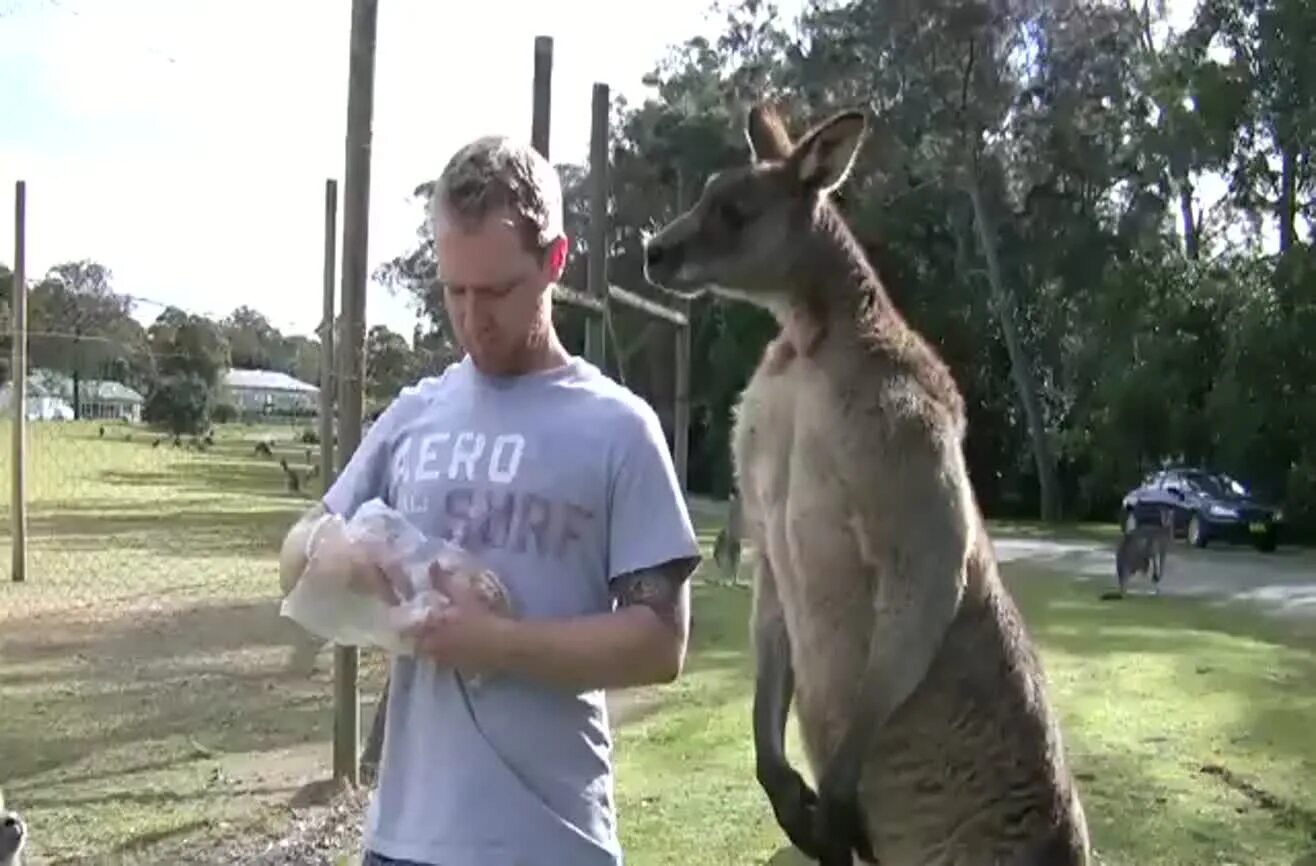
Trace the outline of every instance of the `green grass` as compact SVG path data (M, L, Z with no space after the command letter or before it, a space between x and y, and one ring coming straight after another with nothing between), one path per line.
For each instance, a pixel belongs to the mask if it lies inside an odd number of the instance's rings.
M1190 600L1133 597L1117 603L1099 601L1095 585L1021 564L1004 571L1040 647L1101 862L1113 866L1182 866L1223 863L1290 866L1299 855L1316 849L1316 739L1310 733L1316 715L1316 642L1306 633L1246 611ZM639 720L623 727L618 736L619 809L623 840L632 863L745 863L784 862L783 839L754 780L749 723L752 671L746 650L749 593L746 589L704 584L696 589L697 632L687 673L675 685L651 691ZM803 771L792 724L790 747Z
M182 839L277 831L288 821L287 805L328 774L332 691L325 661L310 681L284 672L294 630L277 617L277 542L307 499L287 493L277 463L252 453L257 436L281 435L278 453L300 468L307 460L291 429L226 428L210 453L151 446L151 435L91 424L35 425L29 474L33 552L27 584L0 583L0 783L33 824L34 863L173 862L165 853ZM1237 609L1170 597L1099 602L1095 585L1019 564L1005 570L1042 652L1101 860L1110 866L1233 864L1288 866L1316 844L1316 736L1316 670L1311 633ZM675 684L628 693L616 738L618 817L629 864L785 863L784 840L753 777L749 714L752 672L747 639L749 589L704 581L696 581L696 631L686 672ZM363 655L364 721L368 722L381 671L377 654ZM694 510L707 545L722 509L702 501ZM0 427L0 479L8 476L8 431ZM790 751L803 768L792 725Z
M29 548L27 581L10 583L9 498L4 496L0 637L0 786L31 821L36 862L156 862L150 846L194 833L217 835L235 827L271 828L287 818L281 807L307 782L323 775L315 759L329 757L332 692L325 659L311 681L284 673L297 629L278 617L277 549L284 532L310 499L288 492L278 458L303 473L308 468L307 447L296 441L300 428L223 425L213 448L198 452L142 427L96 422L30 424L27 480ZM371 704L381 683L379 659L368 653L363 658L363 690ZM11 424L0 424L0 480L10 478ZM276 441L274 458L259 457L253 448L261 438Z

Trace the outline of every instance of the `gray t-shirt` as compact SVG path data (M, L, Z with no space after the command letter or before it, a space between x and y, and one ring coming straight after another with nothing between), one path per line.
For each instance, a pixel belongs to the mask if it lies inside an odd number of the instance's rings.
M470 549L505 581L520 617L564 617L610 611L609 582L621 574L679 558L698 563L698 544L657 416L643 400L579 357L553 370L512 377L483 375L468 358L404 390L373 425L323 500L330 511L348 517L364 502L376 496L403 513L428 536L457 541ZM603 690L575 693L525 678L494 675L463 691L452 671L416 657L394 656L379 786L369 807L365 843L385 856L450 866L568 864L587 866L622 863L615 816L610 734Z

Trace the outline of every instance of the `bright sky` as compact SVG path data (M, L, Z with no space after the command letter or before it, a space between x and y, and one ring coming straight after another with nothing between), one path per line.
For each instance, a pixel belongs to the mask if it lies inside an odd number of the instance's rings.
M87 257L111 267L116 290L221 318L242 303L257 308L285 333L311 333L320 318L324 178L343 179L350 0L6 0L0 3L0 184L0 261L12 265L14 180L27 180L27 274L36 278L57 262ZM592 84L600 80L637 102L645 95L640 79L673 44L721 25L707 14L709 0L665 0L660 7L627 3L646 17L621 38L592 38L595 22L618 22L605 0L434 2L427 0L381 0L378 24L368 267L411 248L422 211L410 194L417 183L436 175L454 148L478 134L499 131L529 138L534 36L551 35L555 39L550 156L555 160L587 158ZM367 322L387 324L410 339L415 314L405 298L373 285L367 300ZM135 314L148 323L161 307L142 304ZM792 18L802 0L783 0L778 6Z
M343 188L350 1L344 0L9 0L0 3L0 184L0 262L12 265L14 180L27 180L27 272L33 278L62 260L90 257L112 268L116 290L220 317L242 303L260 310L285 332L312 332L321 314L324 180L335 176ZM381 0L379 5L368 262L370 269L413 245L422 207L410 194L416 183L436 175L452 151L468 138L494 131L530 137L534 36L555 38L550 153L554 160L587 158L592 84L599 80L636 101L645 93L640 79L671 45L706 29L707 0L667 0L621 38L591 38L595 21L617 23L605 0L434 2L430 0ZM367 321L387 324L410 339L415 315L404 299L372 285L367 301ZM136 315L149 322L161 308L143 305Z

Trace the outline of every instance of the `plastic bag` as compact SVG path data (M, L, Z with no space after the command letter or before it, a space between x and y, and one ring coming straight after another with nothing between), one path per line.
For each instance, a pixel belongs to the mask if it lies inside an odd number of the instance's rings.
M402 634L405 629L424 620L428 613L449 604L456 593L471 593L496 613L513 616L511 597L502 582L461 546L445 540L428 538L405 517L377 498L362 504L348 522L333 514L322 517L307 535L307 563L300 577L281 603L280 613L321 638L341 645L376 646L397 654L414 654L413 642Z

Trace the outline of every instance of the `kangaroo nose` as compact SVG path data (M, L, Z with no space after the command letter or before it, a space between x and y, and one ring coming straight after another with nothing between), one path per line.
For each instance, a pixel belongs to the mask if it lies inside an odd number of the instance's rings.
M645 260L647 265L651 267L655 266L661 263L665 255L664 250L661 245L651 243L645 246Z

